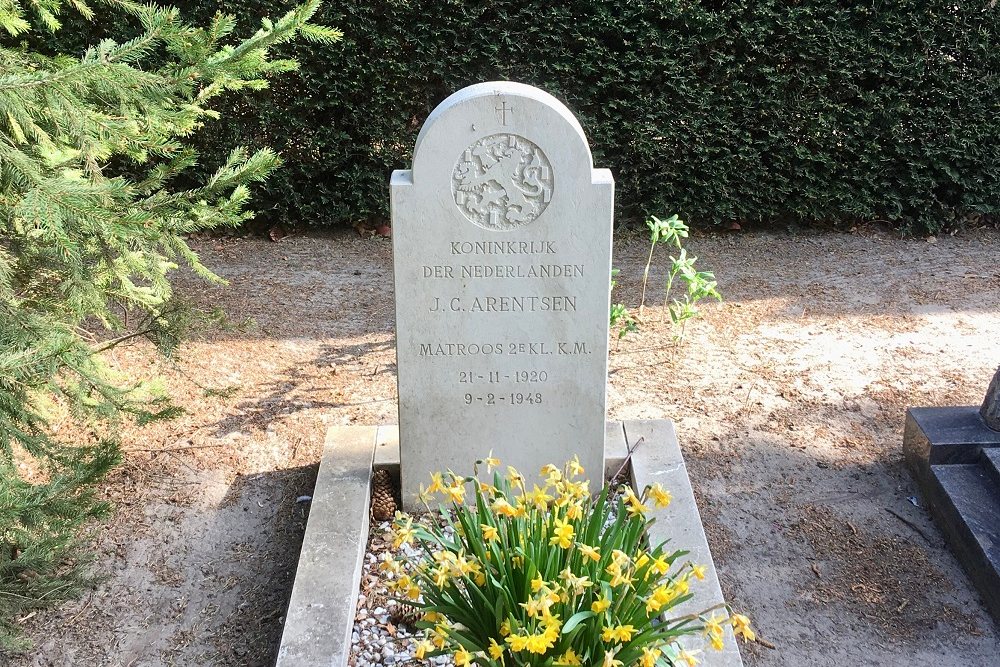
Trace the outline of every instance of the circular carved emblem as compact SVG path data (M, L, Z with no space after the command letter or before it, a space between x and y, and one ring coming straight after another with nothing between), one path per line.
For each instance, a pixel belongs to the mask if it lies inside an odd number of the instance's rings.
M537 219L547 206L551 198L553 183L552 169L548 159L537 145L521 136L510 134L495 134L482 139L465 150L455 166L452 180L455 202L464 215L476 225L486 229L501 231L516 229Z

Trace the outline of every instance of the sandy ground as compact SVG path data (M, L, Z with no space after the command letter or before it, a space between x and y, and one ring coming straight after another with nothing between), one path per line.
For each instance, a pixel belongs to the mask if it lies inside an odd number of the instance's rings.
M689 327L687 344L677 352L656 308L647 309L643 332L621 342L611 355L610 417L675 419L728 599L751 615L770 649L758 644L743 649L750 667L821 667L830 665L995 666L1000 660L1000 636L924 510L907 500L918 494L901 461L901 431L907 405L977 404L1000 357L1000 232L981 230L935 240L900 240L876 228L846 234L754 233L700 236L689 242L704 268L716 270L725 300ZM122 431L128 460L106 483L104 493L118 505L114 519L94 531L102 583L79 600L22 621L37 648L22 656L0 656L9 665L200 665L265 667L273 662L308 506L298 498L310 494L326 425L396 421L390 244L344 232L290 236L279 243L254 238L199 241L202 259L230 281L227 287L207 287L188 276L180 290L195 302L226 312L227 326L197 335L172 361L158 358L141 342L114 350L109 362L131 377L160 376L187 413L171 422ZM616 299L635 304L646 251L644 235L622 233L616 241L615 265L622 269ZM663 278L666 255L654 260L653 279Z

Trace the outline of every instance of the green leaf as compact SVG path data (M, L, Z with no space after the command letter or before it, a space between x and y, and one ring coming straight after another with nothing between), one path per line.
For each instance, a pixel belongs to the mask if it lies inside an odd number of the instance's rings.
M597 615L594 611L583 611L575 614L570 617L563 626L561 632L563 634L568 634L574 630L581 622L589 618L591 618Z

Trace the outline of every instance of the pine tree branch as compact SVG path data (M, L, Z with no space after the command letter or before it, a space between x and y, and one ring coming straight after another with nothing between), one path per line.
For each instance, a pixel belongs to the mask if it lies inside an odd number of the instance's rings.
M249 185L265 178L280 162L272 150L234 151L224 165L201 184L177 188L178 178L199 162L189 138L205 120L219 116L209 103L223 91L262 88L268 77L296 67L295 60L271 59L270 48L299 36L321 44L340 39L339 31L309 23L320 1L308 0L247 39L224 43L235 27L234 18L220 15L203 28L185 24L176 9L136 4L130 0L99 0L142 25L137 37L121 43L101 41L76 60L49 58L25 48L0 48L0 273L0 543L16 543L37 570L51 573L35 599L15 599L22 610L67 593L71 587L58 566L60 556L73 546L78 527L107 508L95 498L95 482L119 460L117 444L99 439L96 447L77 447L56 439L49 424L54 415L78 417L97 428L110 429L120 417L130 413L140 421L170 413L142 408L133 389L120 387L103 364L100 353L143 335L164 349L176 345L188 320L169 306L171 273L182 263L206 279L225 282L205 267L181 235L186 231L238 224L248 217ZM82 0L38 0L31 5L39 26L57 29L59 8L69 5L86 17L92 12ZM0 0L0 30L17 33L30 29L18 0ZM13 463L15 450L48 472L45 483L28 483ZM86 321L123 333L101 343L81 329ZM10 635L9 596L0 605L0 644ZM0 597L8 592L8 572L0 552ZM134 330L127 331L129 310L143 313Z
M152 328L147 328L123 335L105 342L100 345L93 347L92 350L95 354L103 352L129 340L150 334L156 329Z

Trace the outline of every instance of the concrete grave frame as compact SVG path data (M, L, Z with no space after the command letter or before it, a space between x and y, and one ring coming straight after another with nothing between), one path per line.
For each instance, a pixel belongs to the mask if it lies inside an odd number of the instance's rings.
M398 478L399 468L399 434L397 426L337 426L328 431L276 663L277 667L347 667L351 648L351 638L369 529L372 470L385 469ZM657 481L674 494L669 508L649 511L656 520L649 532L651 544L669 539L671 548L689 551L691 560L706 565L706 580L698 583L695 598L675 609L677 614L691 613L725 602L673 425L669 420L644 420L606 423L605 478L619 469L633 450L629 468L632 485L637 491ZM724 652L706 651L701 655L703 667L742 667L742 660L731 629L727 627ZM691 645L701 646L699 637Z

